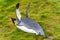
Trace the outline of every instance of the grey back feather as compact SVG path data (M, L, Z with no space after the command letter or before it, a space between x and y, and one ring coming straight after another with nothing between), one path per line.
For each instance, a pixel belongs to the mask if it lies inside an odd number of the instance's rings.
M25 26L29 29L32 29L39 33L39 34L44 35L45 35L45 34L41 26L36 22L29 18L24 18L20 21L22 22L26 25L23 26ZM22 25L23 25L23 24L22 23Z

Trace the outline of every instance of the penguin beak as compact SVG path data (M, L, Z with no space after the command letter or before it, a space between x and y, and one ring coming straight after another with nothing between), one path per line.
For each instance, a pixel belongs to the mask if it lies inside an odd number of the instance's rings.
M13 22L17 19L10 17L9 17L15 25L15 22Z
M15 18L11 18L12 22L15 24L14 20L15 22L16 19Z

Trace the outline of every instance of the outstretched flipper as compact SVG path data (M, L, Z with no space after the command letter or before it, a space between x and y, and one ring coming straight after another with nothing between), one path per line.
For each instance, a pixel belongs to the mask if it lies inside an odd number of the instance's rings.
M28 17L28 11L30 7L30 3L29 1L28 6L26 10L26 17Z
M16 6L16 16L19 21L21 21L21 17L19 9L19 3L17 3Z

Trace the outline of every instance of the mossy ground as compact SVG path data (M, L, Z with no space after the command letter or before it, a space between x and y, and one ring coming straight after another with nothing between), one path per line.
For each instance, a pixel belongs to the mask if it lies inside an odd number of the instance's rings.
M53 37L53 39L50 39L51 40L60 40L60 0L0 0L0 40L35 40L35 34L26 33L18 29L11 21L8 17L10 16L16 18L15 11L15 7L18 2L20 3L20 9L22 17L23 18L25 16L26 10L28 3L29 2L31 2L31 5L29 11L29 18L33 18L32 19L40 24L44 30L47 36L50 35L54 36ZM43 38L39 37L39 40L40 40ZM45 40L49 40L49 39L43 39Z

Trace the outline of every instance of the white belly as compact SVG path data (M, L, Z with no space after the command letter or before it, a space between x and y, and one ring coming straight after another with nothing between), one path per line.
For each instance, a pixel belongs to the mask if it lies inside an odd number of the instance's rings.
M36 31L32 29L28 29L27 27L23 26L16 26L23 31L30 33L38 33Z

